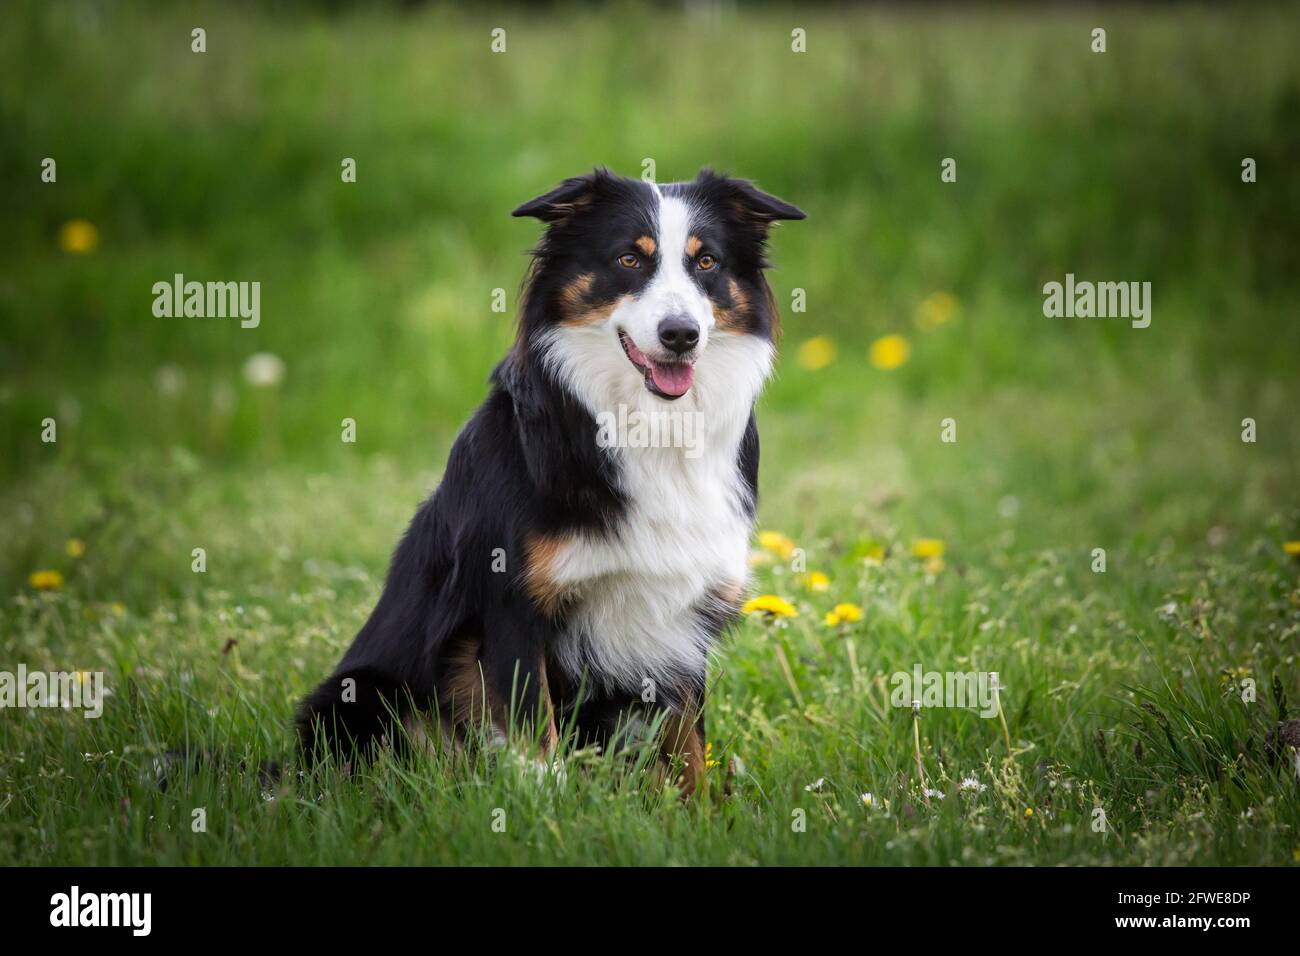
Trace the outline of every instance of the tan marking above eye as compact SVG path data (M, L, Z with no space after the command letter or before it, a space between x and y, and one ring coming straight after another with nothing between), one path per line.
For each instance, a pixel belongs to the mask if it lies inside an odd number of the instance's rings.
M693 258L697 255L702 245L702 241L696 236L692 235L688 239L685 246L686 251L688 255Z
M657 246L655 240L649 236L642 236L635 241L634 245L643 253L648 257L653 257Z
M625 268L633 269L638 267L640 263L638 257L630 253L626 253L618 257L617 262Z

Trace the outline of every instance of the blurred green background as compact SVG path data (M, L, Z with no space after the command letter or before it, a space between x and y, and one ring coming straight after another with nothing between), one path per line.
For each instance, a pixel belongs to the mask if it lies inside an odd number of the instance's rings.
M1294 573L1281 544L1300 538L1296 491L1300 470L1300 179L1300 22L1296 6L1095 8L1060 5L851 8L729 4L512 7L182 4L7 2L0 9L0 575L4 658L153 679L180 671L198 684L159 683L162 737L232 692L256 715L234 729L273 755L284 751L291 701L330 667L374 601L388 554L512 338L518 287L538 224L509 218L515 205L598 163L633 177L653 158L660 182L692 177L705 164L749 178L809 212L773 234L771 279L785 328L779 372L760 402L762 525L791 534L834 579L834 596L866 605L866 671L982 656L1036 691L1011 726L1048 753L1131 682L1185 669L1187 653L1205 654L1201 673L1245 665L1296 690ZM1153 284L1152 326L1136 331L1123 319L1045 319L1041 287L1065 276ZM237 319L153 317L151 286L180 272L188 279L261 282L261 326L242 330ZM861 577L861 558L880 542L897 555L918 535L946 541L947 567L930 593L902 566L893 585ZM723 693L782 701L785 685L757 631L742 632ZM137 727L13 742L49 756L116 746ZM1203 601L1184 633L1150 616L1172 596ZM884 335L906 339L906 361L883 369L869 350ZM812 666L793 650L796 680L824 673L831 700L845 675ZM45 799L36 785L9 812L24 828ZM59 572L57 593L35 593L31 573ZM1093 547L1110 550L1109 574L1088 573ZM763 571L759 587L789 595L793 582ZM1264 850L1225 840L1215 852L1270 855ZM206 577L190 572L195 546L208 550ZM257 385L252 357L282 373ZM941 420L957 420L957 444L940 442ZM1241 182L1242 158L1257 161L1258 183ZM957 182L940 182L943 158L957 159ZM57 444L40 441L44 418L57 420ZM207 53L191 52L192 28L205 28ZM57 160L57 183L41 182L43 158ZM357 421L357 443L340 441L342 419ZM1107 52L1090 50L1095 26L1107 29ZM357 182L340 181L343 158L356 159ZM1245 417L1257 421L1258 442L1240 441ZM763 739L775 765L795 752ZM508 313L491 311L495 288L507 290ZM806 30L807 53L791 52L793 29ZM491 52L496 27L506 29L506 52ZM1141 651L1121 637L1156 638Z
M1296 431L1281 394L1296 372L1300 116L1294 7L1253 9L1247 16L1193 10L974 9L860 12L766 7L696 16L638 6L485 9L471 17L447 7L339 12L287 3L268 16L247 5L7 4L3 17L2 174L3 476L28 476L54 458L179 444L210 462L239 463L270 453L325 466L341 455L385 452L433 461L482 393L485 376L512 336L512 317L491 312L491 289L506 288L511 309L537 224L508 218L514 204L598 163L634 176L651 156L661 182L690 177L704 164L745 175L808 209L810 221L777 233L773 284L786 311L787 347L817 333L835 337L839 366L814 378L785 365L764 406L776 415L830 411L859 421L891 413L888 402L946 397L954 411L982 418L1006 395L1028 406L1063 395L1093 408L1132 386L1117 428L1152 419L1133 440L1175 435L1183 415L1150 416L1156 406L1216 401L1223 430L1253 411L1274 447ZM1139 333L1121 322L1043 319L1040 287L1070 270L1081 278L1152 281L1155 323ZM215 319L154 319L150 285L179 271L191 278L260 280L263 320L256 331ZM897 375L867 374L866 344L888 331L913 335L917 305L936 289L956 295L963 319L920 343ZM254 352L273 352L287 365L272 418L241 376L242 363ZM89 256L60 252L59 227L77 218L94 224L99 244ZM62 418L58 449L34 441L42 417ZM340 448L337 422L347 415L361 423L358 448ZM1090 433L1067 418L1054 444L1087 443ZM1093 23L1109 28L1108 52L1089 52ZM1241 157L1258 160L1260 183L1240 182ZM958 183L940 183L941 158L958 159ZM791 288L807 289L807 313L789 313ZM190 52L190 28L206 28L208 53ZM790 29L808 30L808 53L791 53ZM58 184L40 182L40 161L57 159ZM341 158L357 159L358 182L340 182ZM489 33L506 27L507 53L491 54Z

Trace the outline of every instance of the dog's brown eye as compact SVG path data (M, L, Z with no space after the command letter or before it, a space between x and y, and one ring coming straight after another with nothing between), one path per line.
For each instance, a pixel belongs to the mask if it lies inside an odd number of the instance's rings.
M639 267L639 261L638 257L629 253L620 256L617 261L620 265L626 268L633 269Z
M709 254L705 254L698 257L696 264L698 268L704 271L710 271L716 266L717 260Z

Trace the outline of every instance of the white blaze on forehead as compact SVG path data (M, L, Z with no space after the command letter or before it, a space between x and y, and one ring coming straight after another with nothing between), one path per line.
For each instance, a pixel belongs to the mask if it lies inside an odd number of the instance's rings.
M706 347L708 332L714 324L711 303L690 275L686 252L694 216L691 206L681 198L665 195L656 184L654 193L658 199L656 233L658 263L654 276L622 318L638 347L657 351L657 327L659 322L671 315L686 315L694 319L700 327L700 352Z
M680 276L685 276L684 262L691 224L691 209L681 198L664 196L656 185L656 192L659 197L658 218L659 246L662 251L660 268L672 267Z

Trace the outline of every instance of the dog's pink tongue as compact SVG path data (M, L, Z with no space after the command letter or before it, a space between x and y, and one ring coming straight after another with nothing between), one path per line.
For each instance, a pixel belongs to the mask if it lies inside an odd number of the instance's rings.
M684 394L693 386L694 368L689 364L684 364L665 365L656 363L651 366L651 376L657 388L668 396L679 397Z
M647 358L629 337L624 337L623 342L631 361L642 368L648 367L651 363Z

